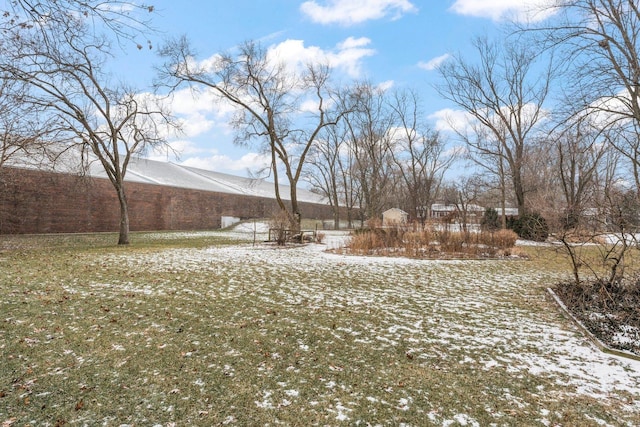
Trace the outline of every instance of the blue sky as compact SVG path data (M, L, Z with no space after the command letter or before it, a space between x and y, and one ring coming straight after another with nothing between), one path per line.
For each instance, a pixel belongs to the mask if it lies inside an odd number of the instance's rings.
M509 18L525 16L525 10L550 0L307 0L219 0L197 1L153 0L155 9L154 26L164 34L156 38L187 35L201 60L226 51L247 40L260 41L264 46L281 49L292 56L318 57L323 56L331 58L334 79L344 82L354 79L366 79L374 84L417 89L424 103L426 116L435 128L439 112L451 107L438 96L432 85L439 80L433 65L451 54L469 52L470 42L475 35L498 35L502 26ZM250 148L243 148L232 145L233 132L227 124L229 110L218 106L208 97L195 98L186 90L177 94L173 105L175 113L185 121L185 134L169 141L180 154L179 158L160 154L149 157L242 176L264 164L264 157ZM140 85L149 83L153 77L153 63L159 61L154 51L131 52L119 65L124 76Z

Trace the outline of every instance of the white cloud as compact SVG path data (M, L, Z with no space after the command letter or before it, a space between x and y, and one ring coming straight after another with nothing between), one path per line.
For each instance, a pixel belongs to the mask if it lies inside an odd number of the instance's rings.
M365 46L370 43L370 39L364 37L358 38L350 37L339 43L338 42L337 46L339 50L346 50L360 48Z
M555 0L522 0L518 1L510 0L456 0L449 10L457 14L491 19L497 22L512 19L521 22L538 22L546 19L556 13L557 9L554 9Z
M186 87L173 93L170 101L173 110L176 114L185 115L190 115L205 112L213 113L217 115L223 115L232 110L218 102L219 98L212 90L194 90Z
M624 90L613 96L599 98L595 100L586 108L582 111L580 115L585 118L590 125L597 129L603 129L609 126L613 123L624 124L628 122L630 114L629 105L633 104L630 100L630 96L628 92Z
M214 126L214 121L207 119L206 116L200 113L196 113L179 119L180 125L181 123L181 128L185 136L190 137L195 137L199 135L203 134L211 130Z
M315 0L311 0L303 3L300 7L301 12L309 17L315 22L322 24L330 24L335 23L346 26L357 24L370 20L380 19L389 16L393 19L398 19L404 14L417 12L417 7L407 0L328 0L323 3Z
M418 63L418 67L424 69L428 71L431 71L436 69L444 62L448 59L449 59L451 55L447 53L447 54L442 55L434 58L426 62L421 61Z
M388 80L378 84L377 87L379 90L386 91L391 89L395 84L396 83L392 80Z
M453 132L471 128L471 123L475 121L470 114L462 110L456 110L447 108L437 111L428 117L435 122L434 130L441 132Z
M361 60L366 57L371 56L375 54L375 50L367 47L372 41L369 39L364 37L358 38L349 37L349 38L337 45L337 50L331 53L329 56L330 65L343 70L351 77L356 78L361 76Z
M289 72L293 74L306 68L308 64L320 64L328 62L328 53L316 46L310 46L306 47L303 40L288 39L278 44L273 45L268 48L267 55L268 61L273 64L284 64L289 68Z
M460 135L471 135L481 133L491 133L489 129L471 114L465 110L447 108L435 112L428 117L435 122L434 130L442 132L454 132ZM550 112L545 109L541 109L536 105L532 103L528 103L522 107L521 116L524 126L529 126L538 125L542 123L550 116ZM499 116L491 112L485 112L483 120L491 121L496 128L502 127L502 121ZM503 106L504 117L510 116L508 106Z
M272 62L285 64L293 71L299 70L305 67L310 63L321 64L326 64L331 67L345 72L349 77L356 78L361 77L362 60L367 57L375 55L376 51L370 47L371 39L364 37L350 37L338 43L332 49L324 49L318 46L305 46L304 40L294 39L288 39L280 43L269 46L267 52L267 59ZM216 105L223 105L214 101L216 96L212 91L199 93L196 98L188 88L179 92L175 97L176 107L182 114L205 109L212 111ZM194 68L211 71L215 69L214 64L219 61L220 54L215 54L210 57L190 66ZM231 106L227 106L227 110L222 112L228 113Z
M315 99L308 99L304 101L299 105L299 108L302 113L303 112L315 114L318 112L319 106L319 102ZM325 104L325 108L327 107Z
M230 134L229 118L235 109L227 102L221 102L220 97L211 90L196 91L189 89L183 89L173 93L170 103L172 112L179 118L184 136L191 138L204 134L214 129L223 134Z
M197 63L197 66L201 68L198 69L207 72L215 72L220 66L222 58L221 54L215 54L210 57ZM194 66L194 64L189 64L190 68ZM187 59L189 62L193 60L192 58Z
M309 63L326 63L331 67L341 70L351 77L355 78L360 77L362 65L361 64L362 59L375 54L375 50L368 47L372 40L364 37L358 38L349 37L336 45L334 49L328 50L324 50L316 46L305 46L303 40L287 40L279 44L270 47L268 52L269 58L284 62L285 64L294 69L306 66Z

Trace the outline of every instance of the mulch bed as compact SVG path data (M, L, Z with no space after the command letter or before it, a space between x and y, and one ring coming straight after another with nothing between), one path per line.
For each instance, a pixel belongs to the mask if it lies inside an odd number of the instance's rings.
M614 349L626 351L640 356L640 278L633 283L610 283L603 281L597 281L577 284L573 282L559 283L553 290L571 313L595 336L603 343Z

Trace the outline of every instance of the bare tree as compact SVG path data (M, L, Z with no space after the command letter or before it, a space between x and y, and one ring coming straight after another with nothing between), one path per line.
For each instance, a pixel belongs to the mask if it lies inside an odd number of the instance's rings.
M562 132L555 142L555 148L554 152L557 156L557 169L565 204L564 215L564 226L568 228L574 227L584 215L586 208L595 207L594 195L598 168L609 147L598 135L597 131L579 122Z
M562 245L562 252L569 257L573 268L574 282L579 285L584 278L584 270L588 271L589 281L603 285L622 282L628 269L627 256L631 249L638 248L637 233L640 228L640 220L638 216L638 201L635 192L629 186L625 169L620 168L620 153L608 144L600 129L592 134L578 134L573 127L573 132L568 134L569 141L562 141L564 153L562 161L558 160L558 167L564 166L560 174L564 196L567 200L567 210L575 216L563 220L556 236ZM631 269L634 274L638 273L637 269Z
M640 13L638 2L625 0L572 0L555 3L555 17L533 28L534 34L540 37L541 47L552 49L557 57L564 61L565 78L563 91L566 95L564 115L573 121L581 123L579 139L575 130L570 136L576 140L563 141L563 172L561 176L568 204L579 204L581 187L585 178L591 180L593 192L589 205L593 207L589 220L594 226L586 231L584 221L578 221L574 226L581 235L577 236L562 234L561 239L573 262L575 282L580 283L579 268L589 269L594 279L602 284L621 281L625 255L633 239L630 222L621 207L637 205L640 198L640 152L638 142L640 135ZM585 241L598 244L602 257L596 262L582 256L580 251ZM630 203L628 197L631 192L635 194L636 203ZM586 124L594 130L589 133L582 133ZM601 277L601 267L606 267L607 277ZM596 139L595 145L590 145L592 139Z
M150 39L141 40L151 28L151 20L146 16L155 11L154 6L127 0L40 0L36 1L28 0L12 0L7 2L8 10L3 10L3 14L0 18L0 31L11 37L33 31L39 32L41 37L39 42L47 47L54 47L60 41L57 29L65 27L69 23L68 16L83 17L100 33L108 33L114 36L120 43L126 41L135 43L139 50L146 44L148 48L153 48Z
M327 195L334 191L339 205L338 211L345 211L348 228L352 228L356 218L363 219L363 204L362 187L356 154L353 125L348 118L359 110L356 104L357 98L353 97L353 88L347 87L336 92L333 97L337 105L337 110L343 113L343 119L337 122L335 126L327 127L322 130L325 136L317 140L318 150L322 151L325 159L332 159L323 165L319 165L314 160L309 171L311 175L319 173L318 168L326 170L320 174L332 174L331 182L335 182L335 190L322 190ZM311 183L319 181L315 179ZM329 169L325 168L330 165Z
M640 198L640 162L638 141L640 134L640 31L640 8L637 2L625 0L573 0L562 2L558 5L556 18L535 29L545 47L554 49L565 62L567 75L565 89L569 108L568 115L580 117L588 114L600 130L607 132L609 143L623 155L623 159L629 162Z
M612 147L619 153L622 160L619 166L630 174L635 188L636 196L640 202L640 122L627 120L620 122L607 128L603 133L608 145Z
M270 171L273 177L276 200L281 210L287 213L292 227L299 228L301 217L297 195L297 188L311 147L323 128L335 124L336 120L328 117L328 99L329 68L322 64L309 64L302 70L293 68L274 57L258 43L249 41L241 45L236 55L226 54L218 56L214 65L197 62L185 37L167 44L161 52L167 61L162 70L162 79L176 87L184 83L196 88L208 88L237 109L233 124L237 131L236 142L242 144L258 141L262 144L262 150L271 156ZM288 208L280 192L280 171L285 173L290 193L290 204ZM303 101L311 100L315 105L313 111L304 110Z
M327 127L315 141L308 155L308 167L304 175L306 181L312 185L312 190L321 194L328 198L333 213L334 229L340 229L340 211L344 200L341 196L341 174L342 148L345 144L336 127Z
M479 213L474 205L477 203L481 186L481 181L479 176L465 176L457 179L455 183L445 183L442 192L442 197L445 203L455 207L456 215L464 233L470 232L468 226L470 222L472 214L478 215ZM477 211L472 213L472 209Z
M30 163L38 163L47 155L47 140L49 125L42 116L41 111L29 107L24 101L28 88L27 83L16 81L7 77L0 77L0 169L7 163L17 162L21 164Z
M445 146L441 137L427 126L420 108L418 94L412 90L389 92L366 83L358 83L352 88L341 93L337 98L341 104L340 110L346 112L343 120L334 127L328 128L314 148L309 178L322 193L333 199L332 205L346 207L348 220L357 200L363 205L361 210L369 219L378 216L386 206L395 204L409 210L413 219L424 218L437 193L444 173L455 157L444 155Z
M305 174L306 180L311 184L313 189L327 197L332 207L334 218L334 228L339 229L341 220L346 220L348 228L352 228L354 220L357 216L356 208L360 199L360 193L359 180L353 179L352 175L355 170L356 159L350 145L348 126L346 120L342 120L334 126L324 127L321 136L317 138L310 153L307 170Z
M164 143L164 137L168 131L159 127L172 125L172 121L154 96L141 94L122 83L112 83L104 69L112 47L107 38L96 31L84 15L79 16L72 11L59 16L44 27L24 28L19 27L5 43L11 53L10 61L2 61L1 71L15 81L28 84L29 90L23 98L25 105L44 112L51 123L56 122L49 130L63 140L70 141L82 148L82 152L93 156L103 167L117 194L120 208L119 244L129 244L129 219L124 180L131 157L143 152L147 147Z
M598 283L604 291L607 284L621 284L629 272L633 283L638 278L639 271L636 264L628 262L628 256L631 250L638 248L638 239L637 234L640 229L640 218L638 214L640 207L635 192L624 188L620 183L614 183L610 187L603 189L603 199L597 206L599 215L590 217L585 216L578 218L571 229L566 228L556 235L562 245L563 253L568 256L572 264L574 282L579 285L585 277L582 271L586 270L590 282Z
M392 130L394 122L393 115L388 106L386 95L386 91L367 82L360 82L355 84L351 90L350 101L352 106L344 116L345 124L348 134L348 142L354 161L350 179L358 181L360 209L362 216L361 220L379 217L388 206L394 178L392 152L393 147Z
M436 87L439 93L470 115L472 122L464 128L454 129L466 143L472 156L479 162L492 169L507 173L514 193L519 213L524 214L526 207L525 195L527 190L523 172L527 144L531 143L545 115L543 106L548 94L553 71L550 64L539 69L538 56L526 44L508 41L500 45L490 42L485 38L478 38L473 43L479 58L479 65L459 55L441 65L439 71L444 83Z
M412 218L419 218L423 220L429 216L429 208L437 196L443 176L455 159L455 155L445 155L445 144L440 135L429 128L424 121L425 115L421 112L418 94L414 91L396 91L389 99L390 107L394 114L396 122L393 132L394 145L391 155L400 176L405 189L407 206Z

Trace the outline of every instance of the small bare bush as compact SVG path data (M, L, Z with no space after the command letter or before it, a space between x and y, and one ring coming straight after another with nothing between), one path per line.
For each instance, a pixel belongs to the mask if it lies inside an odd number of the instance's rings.
M424 248L428 246L429 242L424 231L409 231L404 233L403 240L403 244L405 252L409 255L416 256L420 256L424 252Z
M404 233L403 239L406 245L417 246L425 246L431 244L436 238L432 230L428 229L418 231L408 231Z
M370 229L377 229L381 228L382 224L382 220L378 218L372 218L367 221L367 227Z
M374 231L369 230L355 234L352 236L348 246L353 252L361 254L366 254L370 253L374 250L383 247L383 241L379 238L378 234Z
M270 235L271 240L275 240L278 245L284 245L286 241L287 236L287 232L290 227L290 220L289 216L286 211L282 210L276 213L269 219Z
M415 228L398 226L363 230L355 234L351 241L349 247L352 252L362 254L393 254L414 257L448 257L452 255L456 257L493 257L499 255L509 256L518 236L512 230L503 230L492 232L478 233L428 229L419 230Z
M509 249L515 246L518 236L514 231L505 229L504 230L500 230L493 234L495 239L494 244L497 248L502 250Z
M384 242L384 246L388 248L394 248L403 246L403 240L405 232L403 228L397 226L389 228L379 229L375 231L379 232Z
M514 231L510 230L503 229L495 232L484 232L479 235L479 243L488 246L496 248L500 250L505 250L514 247L517 240L518 236Z
M404 243L407 245L413 245L420 244L421 242L421 233L419 232L413 231L409 231L404 234Z
M444 231L438 232L438 239L440 246L441 250L445 252L462 252L465 243L463 234L458 232Z

